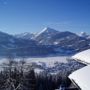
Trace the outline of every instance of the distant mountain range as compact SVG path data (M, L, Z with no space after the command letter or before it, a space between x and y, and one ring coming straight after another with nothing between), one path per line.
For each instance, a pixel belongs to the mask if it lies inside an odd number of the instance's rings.
M55 55L59 54L60 55L64 55L69 54L67 55L73 54L80 51L90 48L90 36L88 35L84 32L83 32L79 35L76 34L68 31L61 32L48 27L46 28L45 28L40 32L36 34L28 33L28 32L15 35L10 35L6 33L2 32L0 32L0 56L8 56L12 54L14 56L36 56L51 55Z

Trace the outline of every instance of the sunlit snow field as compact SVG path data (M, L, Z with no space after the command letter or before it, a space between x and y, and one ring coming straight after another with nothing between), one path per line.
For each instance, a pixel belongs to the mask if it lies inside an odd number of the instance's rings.
M23 60L25 61L25 65L24 63L25 66L32 65L33 65L34 69L36 73L39 73L43 71L50 73L54 73L55 74L59 72L63 72L68 73L66 72L71 72L78 69L79 68L83 67L84 65L81 64L76 61L70 60L70 56L57 56L53 57L38 57L24 58L16 58L13 60L18 62L17 68L18 67L20 66L20 61ZM0 61L0 65L2 68L3 64L4 66L8 63L8 59L4 58L1 58Z
M58 56L54 57L36 57L38 58L35 57L31 58L33 57L29 58L16 58L13 60L18 61L25 59L23 60L27 63L25 64L36 63L39 65L42 65L40 64L45 63L47 67L52 67L56 64L54 63L67 63L67 58L69 58L69 56ZM0 60L0 64L7 63L8 61L8 59L6 58L1 58Z
M26 63L35 63L40 64L45 63L47 67L52 67L56 64L54 63L67 63L67 60L65 60L69 57L67 56L61 56L57 57L49 57L37 58L28 58L26 61Z

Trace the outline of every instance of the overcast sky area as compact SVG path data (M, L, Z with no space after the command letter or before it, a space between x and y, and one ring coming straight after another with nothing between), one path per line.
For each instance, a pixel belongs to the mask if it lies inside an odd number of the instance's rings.
M6 32L11 34L15 34L25 32L33 32L33 33L41 31L44 27L50 27L60 31L69 31L78 33L82 31L84 31L90 34L90 0L0 0L0 31Z

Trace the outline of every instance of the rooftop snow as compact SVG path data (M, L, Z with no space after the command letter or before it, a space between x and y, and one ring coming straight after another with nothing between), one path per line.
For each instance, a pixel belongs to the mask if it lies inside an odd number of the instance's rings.
M81 69L76 71L69 76L69 78L75 81L76 83L77 84L78 84L81 89L82 90L90 90L90 77L89 79L90 73L90 65L88 66L87 66Z
M83 51L71 57L74 59L80 60L87 63L90 63L90 49Z

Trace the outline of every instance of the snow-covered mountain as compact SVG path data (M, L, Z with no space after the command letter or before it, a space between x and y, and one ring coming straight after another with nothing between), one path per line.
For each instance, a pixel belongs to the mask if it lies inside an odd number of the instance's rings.
M29 40L33 38L34 36L34 34L33 33L25 32L26 33L16 34L15 36L16 38L27 39Z
M67 31L61 32L51 28L47 27L48 28L44 28L40 33L34 34L28 33L24 33L16 35L13 36L3 32L0 32L0 52L1 50L0 55L1 55L6 52L11 52L9 51L8 51L10 48L12 54L13 52L16 56L16 52L19 55L24 55L22 56L26 55L30 56L47 55L55 54L59 53L60 55L65 54L70 54L84 50L90 48L90 38L84 37L86 35L83 33L84 36L81 36L71 32Z
M49 39L49 36L51 36L59 32L59 31L56 30L49 27L45 27L42 31L36 34L35 37L40 37L42 35L48 36Z
M82 32L78 35L74 33L67 31L61 32L57 30L53 29L49 27L45 27L42 31L36 34L26 33L20 34L15 37L19 36L17 37L19 38L28 39L32 39L36 41L38 45L48 45L46 46L50 45L59 46L61 47L56 49L56 50L60 50L62 46L63 47L66 49L73 49L77 51L83 50L89 47L90 47L90 36L84 32Z
M89 47L89 45L90 41L86 38L88 37L83 37L85 36L84 33L83 34L84 36L80 36L74 33L67 31L61 32L54 29L48 28L44 28L41 32L36 35L34 39L41 45L52 45L61 47L56 49L56 50L60 50L62 46L64 49L72 49L76 51L83 50Z
M55 33L54 34L49 37L51 38L45 37L47 38L43 38L43 35L42 35L40 43L43 39L43 42L40 44L44 44L49 45L47 44L52 45L58 45L62 42L61 41L67 40L65 39L70 39L76 36L75 34L67 31L63 32L59 32ZM37 39L38 41L38 38Z
M19 39L15 37L12 35L2 32L0 32L0 45L4 47L5 46L7 48L14 48L19 46L22 47L23 47L25 43L26 45L24 46L27 46L34 45L35 43L35 41L31 40L29 40ZM26 43L26 41L28 41L27 44ZM28 45L28 44L29 44L30 45Z
M56 34L60 32L58 31L48 27L45 28L40 32L35 35L34 39L37 41L38 41L39 44L50 45L48 41L52 38L52 36L56 35Z
M90 44L90 35L85 32L81 32L79 35L79 36L87 39Z
M81 32L79 35L80 37L89 38L90 36L90 35L89 35L85 32Z
M14 54L12 53L16 51L15 49L19 49L17 51L18 51L22 48L30 47L31 46L35 46L36 44L37 43L33 40L17 39L19 38L17 38L12 35L6 34L8 33L0 32L0 56L2 56L7 55L11 53ZM23 52L22 51L22 53L23 53Z

